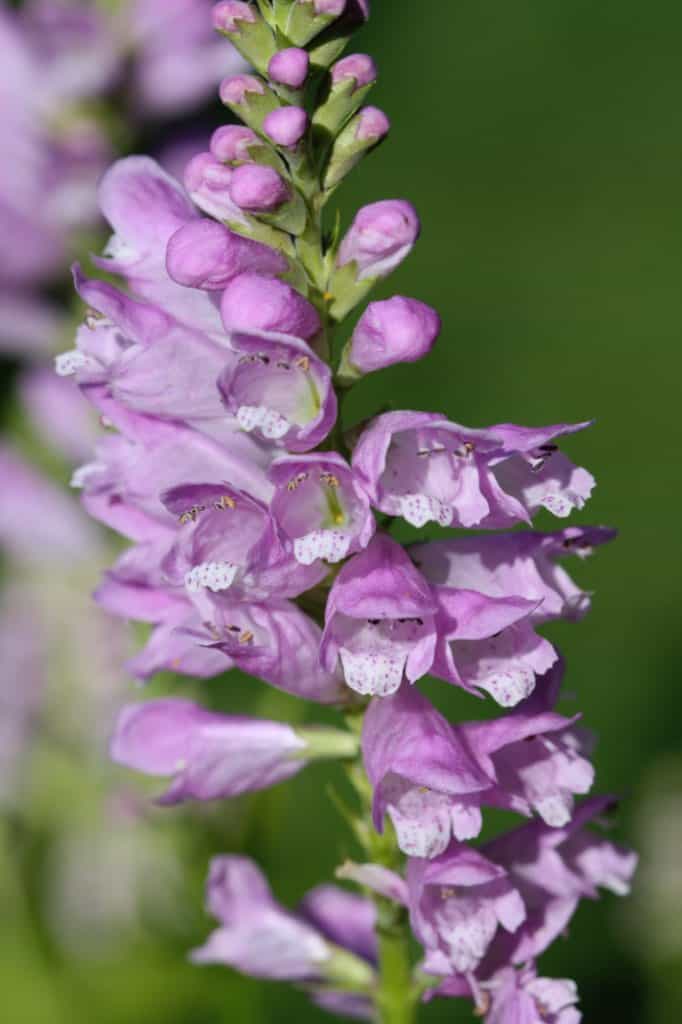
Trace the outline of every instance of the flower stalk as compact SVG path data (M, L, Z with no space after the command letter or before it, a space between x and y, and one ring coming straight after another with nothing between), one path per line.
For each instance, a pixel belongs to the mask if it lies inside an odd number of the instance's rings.
M129 667L142 680L163 669L206 679L235 666L260 681L344 714L346 730L219 716L184 700L149 701L123 711L111 749L117 762L172 781L160 801L223 799L287 780L319 760L343 761L360 810L335 798L367 861L342 866L336 876L362 888L363 896L325 884L311 891L294 912L278 906L256 865L235 854L214 858L209 875L207 905L219 924L194 961L228 964L252 976L300 982L319 1005L339 1015L411 1024L425 995L468 999L491 1024L578 1024L574 985L537 976L535 960L561 932L580 901L603 888L625 893L637 858L587 828L612 802L600 797L584 799L593 783L589 737L557 709L565 666L553 645L538 630L548 621L585 615L591 601L557 562L565 556L584 556L614 535L604 528L570 527L553 532L496 532L531 520L541 509L563 519L588 500L595 480L558 450L560 439L591 424L466 427L436 412L393 409L349 430L339 415L344 395L364 375L428 356L442 326L436 310L405 296L369 303L340 352L332 333L411 252L421 231L416 210L405 200L385 199L360 208L344 236L324 230L324 206L346 175L389 131L385 114L361 105L377 74L369 56L340 56L354 29L369 16L369 0L225 0L214 8L215 23L260 71L222 82L220 98L246 125L224 125L186 168L185 190L145 157L119 162L104 176L99 201L115 232L101 266L125 279L129 294L75 273L80 296L100 317L90 317L57 369L74 377L104 418L118 429L75 476L90 512L134 541L102 583L97 599L114 613L154 624L150 640ZM485 721L450 723L419 690L418 682L428 674L480 698L486 695L506 713ZM401 519L419 530L429 523L477 532L403 546L393 537L392 523ZM531 820L483 845L478 841L489 806L513 811ZM414 965L413 938L423 949Z

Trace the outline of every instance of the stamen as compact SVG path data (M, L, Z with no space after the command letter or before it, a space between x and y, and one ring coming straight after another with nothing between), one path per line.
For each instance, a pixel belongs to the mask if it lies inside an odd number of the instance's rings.
M236 503L234 499L227 495L223 495L213 503L213 508L218 511L236 508Z
M309 478L309 473L305 472L302 472L298 474L287 483L287 489L289 492L293 492L304 482Z

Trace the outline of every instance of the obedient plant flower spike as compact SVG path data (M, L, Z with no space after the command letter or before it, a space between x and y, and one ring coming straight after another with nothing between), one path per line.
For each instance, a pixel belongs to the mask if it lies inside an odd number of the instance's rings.
M418 300L398 295L366 306L339 353L332 332L409 255L420 233L419 215L407 200L380 199L357 210L345 235L324 232L324 205L353 167L388 131L387 115L363 104L378 74L370 56L340 53L369 13L369 0L224 0L213 8L214 23L248 57L253 71L223 81L220 96L243 124L221 126L185 169L185 190L147 157L122 160L102 179L101 206L114 232L99 266L122 278L121 289L75 272L76 288L91 312L56 369L76 382L111 430L73 476L89 513L131 541L97 589L96 600L114 615L150 624L149 640L127 667L141 681L165 669L205 680L235 667L263 684L343 714L344 727L297 725L215 713L185 699L162 698L124 708L114 729L111 756L122 765L169 780L159 804L224 799L286 781L316 760L343 761L357 802L335 799L362 852L362 862L343 864L336 877L366 890L362 897L332 886L317 887L293 913L277 905L256 865L241 857L215 857L208 877L208 908L220 923L193 961L227 964L253 976L303 983L315 1004L335 1014L390 1024L412 1024L422 997L467 998L487 1024L579 1024L574 984L538 977L535 960L567 927L581 899L595 899L599 887L626 893L636 857L585 828L608 809L608 798L577 799L592 789L591 740L576 711L559 713L564 661L537 629L556 619L579 620L591 598L557 563L566 554L585 555L614 536L605 528L487 533L402 545L390 533L392 518L486 532L529 523L542 508L562 518L586 502L595 480L558 451L557 440L589 425L465 427L434 411L384 411L350 431L338 419L342 398L361 376L428 355L441 329L438 313ZM472 711L463 722L448 722L419 690L425 675L470 694ZM528 823L474 848L489 807L515 812ZM477 722L478 697L496 701L498 716ZM411 953L410 924L424 950L416 970Z

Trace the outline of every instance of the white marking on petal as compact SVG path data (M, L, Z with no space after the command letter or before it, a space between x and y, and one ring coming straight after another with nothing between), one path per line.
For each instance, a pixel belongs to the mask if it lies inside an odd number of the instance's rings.
M95 361L84 353L77 349L73 349L65 352L61 353L55 357L55 370L58 375L64 377L73 375L82 369L91 369L96 366Z
M257 428L261 430L264 436L273 440L279 440L288 432L290 425L287 420L275 411L263 406L240 406L237 412L237 420L242 429L249 432Z
M451 835L450 796L426 788L414 785L401 776L392 774L384 779L382 790L387 803L387 811L394 825L400 849L409 856L428 858L436 857L447 848Z
M550 512L557 517L562 518L568 517L571 513L574 507L579 509L584 506L584 502L576 495L570 495L570 492L563 493L558 492L546 494L542 499L540 503Z
M533 806L545 823L551 827L560 828L568 824L571 818L573 806L573 799L567 794L563 794L557 791L533 801Z
M508 664L503 668L495 671L486 677L476 678L475 684L488 692L501 707L513 707L526 698L532 693L535 687L535 673L528 666L518 663L516 664Z
M203 588L216 592L228 589L233 583L238 570L237 566L228 562L207 562L196 566L185 574L185 585L190 592L197 592Z
M355 654L341 647L340 656L346 681L350 688L363 695L388 696L398 689L402 681L406 655L398 653L391 655L377 653Z
M304 565L310 565L318 559L324 559L329 562L335 563L341 560L347 555L351 540L350 536L340 531L330 530L315 530L299 538L294 541L294 554L297 561Z
M447 945L450 958L455 969L462 973L475 970L479 963L484 957L497 930L498 922L494 908L490 900L454 897L447 895L448 890L444 890L444 903L436 913L435 918L439 934Z
M453 517L453 512L452 508L434 497L422 494L409 494L402 496L399 500L400 514L407 522L416 527L420 528L430 521L434 521L445 527L451 524Z

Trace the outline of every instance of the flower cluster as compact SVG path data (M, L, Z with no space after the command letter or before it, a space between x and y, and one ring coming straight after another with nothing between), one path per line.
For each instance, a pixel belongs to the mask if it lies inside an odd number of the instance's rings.
M312 892L295 915L277 906L256 866L238 857L219 857L211 864L207 908L221 923L194 960L225 963L252 975L305 982L320 1005L340 1014L398 1020L424 994L469 997L489 1024L579 1021L574 984L539 978L534 961L566 927L582 898L595 898L599 888L625 893L636 858L586 826L606 813L610 800L584 797L593 785L589 734L557 709L564 668L559 653L538 629L549 620L581 618L591 602L559 563L563 557L584 556L614 535L604 528L487 532L530 522L542 508L560 519L587 502L595 480L559 450L560 440L590 424L466 426L433 412L391 410L352 430L340 415L344 395L361 376L427 355L441 330L437 312L411 297L369 302L346 341L336 339L338 326L411 251L419 234L418 214L406 200L383 200L361 208L342 237L322 231L323 207L355 164L387 135L388 118L364 102L377 74L370 57L340 55L353 32L369 15L369 0L225 0L214 8L214 21L254 69L220 84L222 102L244 122L224 124L186 168L183 187L148 157L131 157L112 166L100 185L100 206L114 233L97 265L123 280L125 290L75 271L76 288L89 309L72 350L57 357L58 373L73 376L109 431L73 478L90 513L132 541L96 591L99 603L114 614L151 625L148 641L128 666L143 681L162 669L207 678L234 667L300 698L340 708L348 728L325 729L215 714L181 698L153 700L124 709L111 744L115 761L170 781L162 803L222 798L278 783L320 758L349 758L361 808L356 828L367 862L345 865L340 874L371 892L373 902L329 886ZM428 674L509 711L490 720L450 724L414 685ZM403 547L390 532L398 520L481 531ZM485 808L502 808L530 819L527 824L480 845ZM425 953L415 975L407 957L407 918Z

